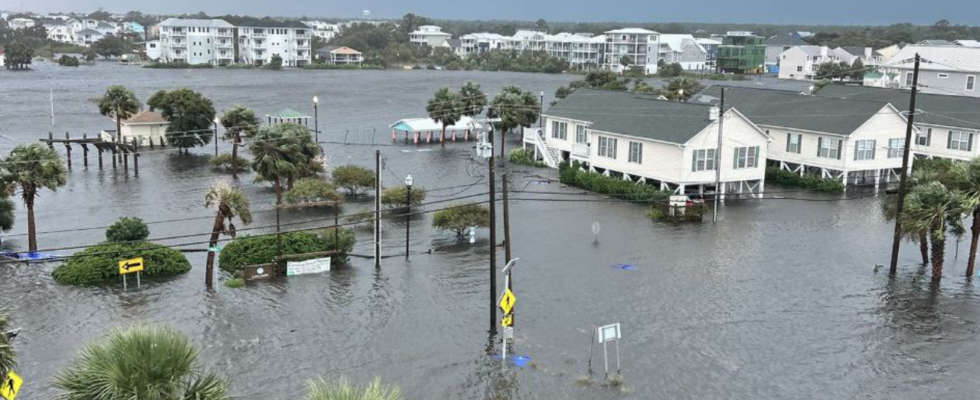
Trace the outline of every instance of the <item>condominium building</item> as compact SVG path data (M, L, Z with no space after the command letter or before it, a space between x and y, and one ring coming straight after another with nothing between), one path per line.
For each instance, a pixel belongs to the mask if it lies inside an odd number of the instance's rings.
M512 49L513 43L512 37L505 36L493 33L487 33L473 33L461 36L461 42L462 52L468 55L485 53L494 50Z
M743 74L746 73L758 73L762 71L764 67L766 56L766 50L765 39L754 35L750 32L740 32L730 32L723 38L723 43L719 48L716 64L718 69L722 72Z
M338 24L329 23L315 20L316 21L303 21L304 24L312 29L312 35L326 41L333 39L339 32L340 28Z
M227 65L233 63L235 54L234 41L235 37L234 26L222 19L186 19L170 18L155 25L159 32L160 48L160 61L166 62L179 61L195 64Z
M442 45L447 40L452 38L451 34L442 31L442 28L434 25L425 25L419 27L417 30L410 33L409 37L411 45L435 47Z
M251 64L259 66L269 63L274 55L279 55L282 59L283 66L296 67L302 67L311 63L312 57L311 45L312 37L312 30L303 23L290 22L274 23L255 23L237 28L238 47L237 62Z
M657 73L657 64L660 45L660 33L640 28L625 28L605 32L605 45L603 61L603 68L622 73L630 67L641 67L647 75Z
M603 63L603 56L605 45L606 37L602 35L598 36L593 36L585 34L560 33L556 35L549 35L545 37L545 49L549 55L567 61L573 69L590 69L600 67Z

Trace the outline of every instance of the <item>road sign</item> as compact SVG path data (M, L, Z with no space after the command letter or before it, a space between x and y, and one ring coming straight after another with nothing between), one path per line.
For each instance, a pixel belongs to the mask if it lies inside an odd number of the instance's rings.
M504 327L511 327L513 324L513 316L512 314L508 314L503 317L501 324Z
M11 370L9 370L0 383L0 397L7 400L15 400L16 397L23 382L22 378Z
M507 288L498 304L501 310L506 314L510 314L516 301L516 297L511 290Z
M118 261L119 273L121 275L132 273L139 272L144 270L143 258L142 257L138 258L131 259L125 260Z
M621 339L620 323L603 326L598 328L598 339L599 343Z

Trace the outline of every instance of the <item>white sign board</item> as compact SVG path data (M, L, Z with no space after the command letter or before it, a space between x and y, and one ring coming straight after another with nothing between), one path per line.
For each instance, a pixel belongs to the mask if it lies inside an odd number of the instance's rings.
M609 341L613 341L621 339L621 334L620 323L603 326L598 328L598 339L599 343L603 343Z
M331 261L331 257L314 259L298 262L287 262L287 276L301 275L308 274L312 274L330 271Z

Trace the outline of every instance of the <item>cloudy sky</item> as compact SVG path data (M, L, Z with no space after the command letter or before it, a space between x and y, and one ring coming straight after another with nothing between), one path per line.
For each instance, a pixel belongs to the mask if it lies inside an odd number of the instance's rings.
M612 2L577 0L356 0L202 0L0 0L0 10L17 11L24 10L42 12L71 11L86 12L101 8L111 12L141 11L147 13L179 14L203 11L210 14L237 14L283 16L357 17L365 10L369 10L374 18L393 18L411 12L441 19L505 19L534 20L541 18L552 21L693 22L735 22L833 24L887 24L903 22L930 24L944 18L958 24L980 25L980 1L974 0L862 0L826 0L802 2L781 0L701 0L697 1L623 0Z

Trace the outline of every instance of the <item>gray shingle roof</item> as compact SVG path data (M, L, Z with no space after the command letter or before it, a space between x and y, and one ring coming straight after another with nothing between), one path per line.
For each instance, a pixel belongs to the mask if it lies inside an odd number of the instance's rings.
M917 93L916 108L926 113L916 115L914 122L924 124L966 128L974 130L980 128L980 98L961 96ZM905 90L864 87L860 86L829 85L817 92L817 96L827 97L872 100L890 103L898 109L904 111L908 110L910 91Z
M710 106L698 104L657 100L655 96L624 92L606 91L580 88L546 111L543 115L591 122L590 129L633 136L672 143L683 144L687 142L710 124L709 115Z
M226 28L233 28L234 26L226 21L219 19L191 19L169 18L157 24L157 26L178 27L203 27Z
M776 126L788 128L845 135L849 135L861 126L885 107L888 102L868 100L860 100L801 95L797 92L763 89L732 87L725 87L725 100L726 108L730 106L736 108L747 118L758 125ZM705 90L700 97L709 96L708 101L716 101L720 96L722 86L714 86Z

